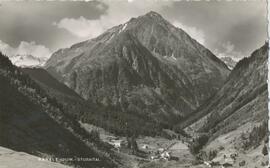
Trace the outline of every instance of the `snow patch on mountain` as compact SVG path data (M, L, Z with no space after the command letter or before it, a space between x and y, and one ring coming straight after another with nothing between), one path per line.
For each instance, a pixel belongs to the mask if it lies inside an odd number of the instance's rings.
M238 61L237 61L230 57L223 57L219 58L228 66L228 68L232 70L235 66Z
M47 60L47 58L38 58L31 55L24 54L26 55L19 55L9 56L9 58L12 62L14 64L17 66L24 67L39 67L44 65Z
M125 24L124 25L121 30L120 32L124 31L126 29L127 25L127 23Z

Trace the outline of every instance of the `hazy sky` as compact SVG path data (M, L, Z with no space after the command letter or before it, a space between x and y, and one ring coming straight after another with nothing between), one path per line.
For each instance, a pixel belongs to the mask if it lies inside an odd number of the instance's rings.
M251 52L263 45L265 40L267 39L266 2L262 0L245 2L230 1L214 2L215 1L192 2L180 1L180 2L165 0L128 0L116 0L81 2L40 2L34 1L10 2L0 1L0 50L7 54L32 54L38 57L49 57L51 53L60 48L69 47L71 44L95 37L107 29L111 27L125 22L132 17L136 17L144 14L152 10L159 13L173 24L183 29L198 41L208 48L218 56L230 56L238 59L244 56L249 56Z

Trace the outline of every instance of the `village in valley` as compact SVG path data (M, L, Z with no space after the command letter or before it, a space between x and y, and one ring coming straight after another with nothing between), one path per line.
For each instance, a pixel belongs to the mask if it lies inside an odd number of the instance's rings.
M215 154L215 157L213 159L209 160L205 158L200 161L192 154L189 148L189 145L192 140L187 138L181 137L181 139L176 138L168 139L161 137L151 137L141 136L136 138L130 137L131 138L116 136L107 132L103 129L96 127L92 125L81 123L83 127L87 130L95 130L99 132L101 140L111 145L114 151L123 157L123 156L127 157L130 162L135 161L142 165L146 164L148 166L152 165L154 168L156 164L165 166L169 165L176 168L181 162L181 166L185 167L200 168L206 168L210 167L217 168L221 168L234 167L233 165L237 164L240 167L244 167L247 165L246 161L240 159L243 157L239 155L236 150L233 149L225 150L221 147L219 147L220 152L216 155L214 150L211 152Z

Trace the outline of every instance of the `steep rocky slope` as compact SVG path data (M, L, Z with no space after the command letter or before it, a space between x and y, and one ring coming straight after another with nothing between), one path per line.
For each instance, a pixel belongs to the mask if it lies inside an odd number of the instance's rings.
M121 107L105 106L91 102L91 100L86 100L80 97L76 92L69 88L65 85L57 80L49 74L46 70L39 68L22 68L22 71L29 75L45 92L49 95L56 100L61 103L64 113L71 117L75 119L83 122L87 122L106 129L111 132L116 134L127 135L127 126L126 121L133 127L129 127L129 130L132 130L132 132L140 131L152 135L160 133L160 126L156 125L145 117L138 118L140 117L135 114L129 114L121 111ZM144 122L148 120L150 122Z
M250 57L245 58L238 62L236 66L231 73L223 87L210 99L195 112L185 119L180 124L188 134L193 135L193 143L191 143L191 150L197 152L201 149L199 156L200 157L205 160L209 160L213 163L218 164L229 164L233 167L239 167L243 166L250 167L262 167L267 165L267 157L263 150L268 142L268 105L267 74L268 42L266 44L252 53ZM202 141L202 136L205 139Z
M63 111L67 114L74 117L79 117L85 111L92 111L94 110L94 106L86 105L90 103L88 103L82 98L76 92L69 88L67 86L60 82L52 76L45 70L41 68L31 68L27 67L29 68L21 68L21 69L24 73L28 74L30 78L36 82L50 97L54 98L60 103L63 105Z
M100 145L90 139L90 137L79 125L76 121L63 113L62 106L54 99L47 95L45 91L19 69L12 64L7 57L0 54L0 121L0 129L1 133L0 138L0 145L17 151L21 151L36 155L43 157L62 158L73 158L77 157L88 158L101 158L100 162L93 161L87 162L79 162L75 160L68 163L70 164L85 167L114 167L110 159L103 155L102 151L98 149ZM91 143L95 144L95 148L91 146Z
M101 35L94 39L79 43L72 46L70 48L62 49L53 54L46 64L45 67L52 75L74 90L85 99L106 107L114 107L122 115L131 115L144 123L146 122L166 127L170 127L182 117L187 115L194 110L213 94L214 94L223 83L229 72L227 66L209 51L193 39L182 30L175 27L155 12L150 12L145 15L137 18L133 18L126 23L112 28ZM128 121L123 119L121 127L125 127Z
M189 127L196 131L205 132L212 131L214 134L217 130L224 129L232 129L238 126L240 126L248 122L258 122L260 123L267 120L267 70L268 46L267 42L263 47L253 52L250 57L245 58L240 61L233 70L228 79L222 88L218 91L216 95L211 98L208 102L199 108L197 113L190 117L187 121L188 124L191 120L196 121Z

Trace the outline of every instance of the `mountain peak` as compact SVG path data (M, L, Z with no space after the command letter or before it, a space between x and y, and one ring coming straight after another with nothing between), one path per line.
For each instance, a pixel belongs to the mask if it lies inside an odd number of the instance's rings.
M147 13L146 14L141 16L142 17L137 17L140 18L146 18L158 21L166 20L162 17L163 16L158 13L154 11L151 11Z
M145 16L158 17L162 17L160 14L154 11L151 11L147 13L146 12Z
M81 95L84 99L93 101L102 106L107 107L111 105L129 113L128 115L136 116L142 127L145 122L150 123L154 121L152 128L156 128L155 121L168 125L177 122L178 118L187 115L207 99L214 94L217 89L221 86L230 72L224 63L217 58L208 50L191 38L188 34L181 30L176 28L159 14L153 11L133 19L123 24L114 27L92 40L76 44L69 48L53 54L45 66L46 69L61 81ZM153 100L151 106L147 103L149 99ZM125 117L124 122L129 121L129 117ZM141 111L145 111L145 115L141 115ZM153 106L158 107L158 110L152 108ZM138 106L137 102L143 103ZM133 111L130 107L135 107Z
M161 22L162 21L166 21L160 14L154 11L149 11L151 12L147 12L146 14L139 16L135 18L134 17L130 19L127 23L135 23L133 22L138 23L138 22L140 23L142 21L147 21L145 20L149 21L149 20Z

